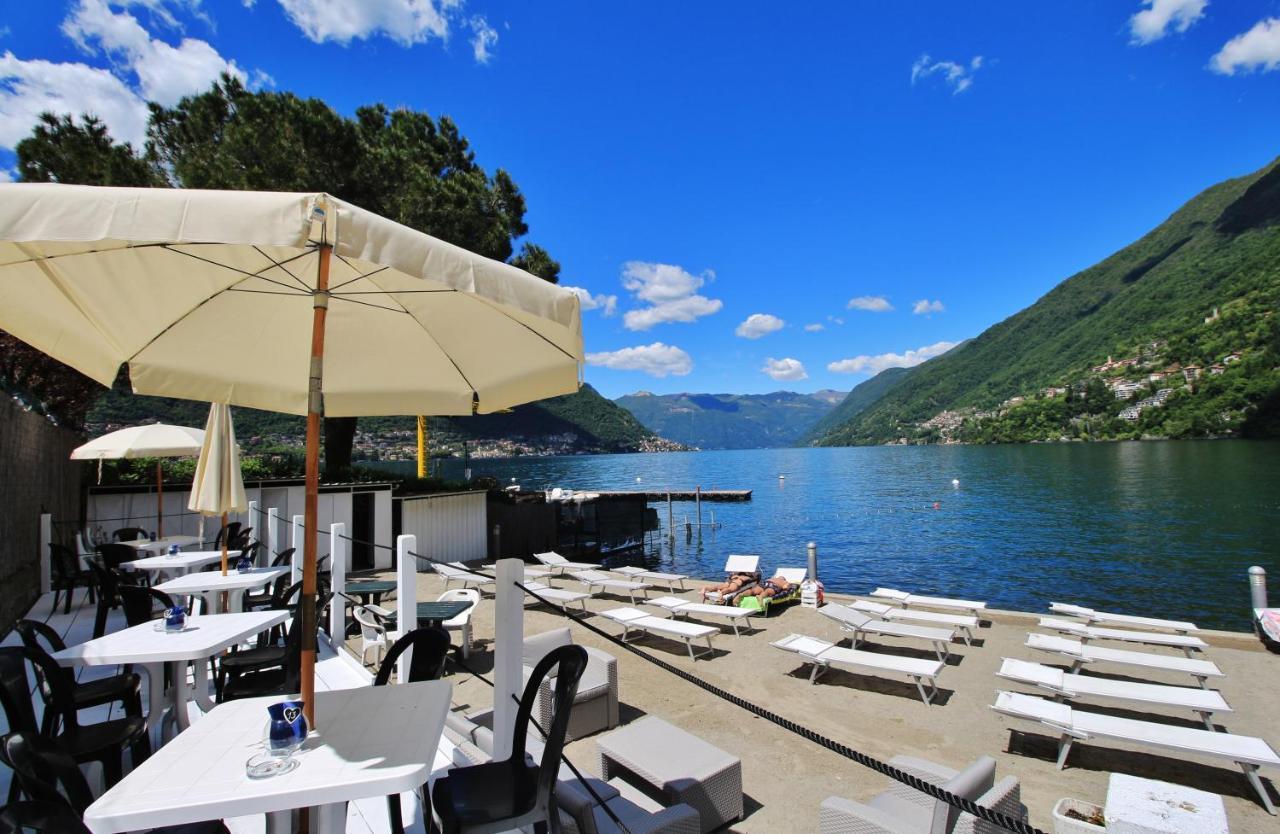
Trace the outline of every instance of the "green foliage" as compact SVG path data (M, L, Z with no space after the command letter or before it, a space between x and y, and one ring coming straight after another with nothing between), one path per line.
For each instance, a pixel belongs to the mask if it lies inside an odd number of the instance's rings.
M157 168L148 161L139 157L129 143L115 144L106 126L94 117L85 115L78 122L68 115L61 116L45 113L34 127L31 136L19 142L16 149L18 171L23 181L112 186L145 187L166 185L165 179Z
M815 395L781 392L759 395L709 394L687 394L656 395L644 392L618 398L615 402L635 415L642 424L662 436L704 449L766 448L794 445L819 420L829 413L842 393L831 392Z
M1230 351L1260 351L1275 336L1271 316L1280 297L1280 165L1273 163L1255 174L1217 184L1197 196L1142 239L1058 285L1034 304L946 354L904 373L886 394L856 417L830 429L818 442L829 445L879 443L915 434L915 425L946 409L990 408L1015 395L1025 395L1051 385L1066 385L1086 378L1090 368L1109 356L1130 356L1138 345L1163 339L1165 360L1208 366ZM1127 431L1194 436L1219 433L1221 427L1243 425L1206 410L1195 415L1170 401L1162 417L1146 415ZM1271 375L1255 364L1246 370L1252 382L1223 396L1199 398L1206 409L1243 413L1266 399L1251 386L1267 387ZM1033 423L992 436L1031 439L1040 429ZM1217 307L1221 316L1209 325L1203 321ZM1118 427L1101 431L1124 434ZM1167 415L1181 414L1166 425Z
M889 368L854 387L847 396L828 414L824 417L805 434L805 440L809 442L822 437L828 432L852 420L884 396L910 369L906 368Z
M511 264L552 283L558 283L561 266L559 262L553 259L547 251L536 244L526 242L523 246L521 252L510 260Z

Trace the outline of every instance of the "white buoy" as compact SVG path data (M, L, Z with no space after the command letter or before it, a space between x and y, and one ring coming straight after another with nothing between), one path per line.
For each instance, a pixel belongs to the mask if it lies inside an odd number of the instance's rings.
M779 474L778 477L779 480L785 480L786 476L785 474Z
M953 479L951 483L952 483L953 488L959 488L960 484L960 483L959 479Z
M637 483L640 483L642 480L643 479L639 476L638 475L635 479L636 484Z

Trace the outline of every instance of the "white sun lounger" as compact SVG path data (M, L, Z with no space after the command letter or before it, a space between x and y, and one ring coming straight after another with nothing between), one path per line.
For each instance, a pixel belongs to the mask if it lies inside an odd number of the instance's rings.
M535 553L533 557L552 570L561 574L576 570L589 570L598 569L599 565L591 563L572 562L552 550L544 553Z
M1267 742L1259 738L1116 717L1074 709L1070 706L1023 694L998 691L994 710L1009 717L1038 723L1059 735L1058 769L1063 768L1073 742L1097 738L1108 739L1187 754L1193 754L1235 762L1243 771L1269 813L1274 814L1275 810L1256 771L1259 766L1280 767L1280 758Z
M617 593L626 594L630 599L633 605L636 604L635 596L638 591L642 598L647 596L646 590L651 586L647 583L614 579L600 571L579 571L570 574L576 579L586 585L589 592L594 593L599 589Z
M871 634L929 641L932 645L940 660L945 660L949 652L948 645L955 636L955 631L948 629L930 628L876 619L866 614L840 604L829 603L818 609L820 613L840 623L842 629L853 633L855 646L863 640L863 635Z
M957 609L966 611L975 616L986 608L985 602L920 595L912 594L898 590L878 587L869 596L896 601L904 607L919 606L933 608Z
M444 588L448 589L451 582L458 582L468 588L486 588L494 585L494 579L476 573L458 564L433 563L433 568L444 580Z
M536 581L528 581L523 584L527 590L536 592L541 598L558 603L567 611L569 605L576 604L580 606L582 611L586 614L585 600L591 597L590 593L578 592L555 588ZM542 604L539 599L530 595L524 595L524 605L528 606Z
M1219 692L1205 689L1133 682L1064 672L1060 669L1022 660L1004 658L1002 666L997 675L1002 678L1042 689L1059 698L1074 700L1081 698L1102 698L1126 701L1146 705L1185 708L1197 712L1210 731L1214 730L1212 718L1214 712L1232 712L1231 708Z
M612 572L620 574L633 580L638 580L656 583L661 582L666 584L671 591L682 591L687 590L684 585L684 581L690 577L685 575L652 571L632 566L613 568Z
M1080 641L1052 635L1029 633L1026 642L1027 647L1060 655L1073 662L1072 671L1077 671L1087 662L1106 662L1167 671L1187 673L1196 678L1202 688L1207 688L1207 677L1225 677L1218 667L1211 661L1165 655L1160 655L1084 644Z
M871 601L855 600L847 605L852 609L876 616L885 620L903 620L956 629L961 632L967 645L972 643L972 629L978 628L980 622L976 616L949 614L899 608Z
M759 574L759 555L731 554L727 558L724 568L726 575L737 573ZM704 596L708 600L723 600L723 595L719 592L711 591Z
M908 677L915 683L922 699L927 706L937 694L936 678L945 666L943 662L875 653L861 650L844 648L825 640L803 635L793 634L770 644L776 648L797 654L813 666L809 682L814 683L821 672L833 667L857 673L869 674L879 677L892 674ZM926 682L930 685L928 690L923 686Z
M687 617L691 616L702 617L723 617L732 625L735 636L740 636L739 623L756 614L759 609L747 609L726 605L718 605L688 601L674 596L665 596L646 600L647 604L654 605L664 609L673 617Z
M1194 623L1155 618L1107 613L1081 606L1053 602L1049 605L1052 612L1064 615L1080 617L1091 623L1101 624L1107 626L1116 625L1169 630L1184 634L1198 632L1199 628Z
M538 567L527 565L523 568L524 579L531 579L540 580L552 575L553 571L543 567ZM480 569L490 574L496 575L497 565L496 564L481 564Z
M631 631L635 630L685 642L691 660L715 652L710 639L721 632L715 627L650 615L637 609L624 607L601 612L601 616L619 623L623 628L621 639L626 642ZM695 654L693 648L693 641L706 639L707 649Z
M1161 632L1141 632L1122 629L1100 628L1071 621L1054 618L1041 618L1038 626L1077 636L1083 641L1103 639L1177 648L1181 649L1188 657L1192 657L1192 650L1201 650L1207 647L1206 643L1198 637L1180 634L1169 634Z

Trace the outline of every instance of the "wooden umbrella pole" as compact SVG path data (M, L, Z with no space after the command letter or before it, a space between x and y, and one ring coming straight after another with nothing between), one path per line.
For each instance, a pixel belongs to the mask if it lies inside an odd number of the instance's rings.
M224 577L228 574L228 536L227 532L228 518L228 514L224 512L222 516L221 555L221 572Z
M329 298L328 287L332 245L320 244L316 291L313 296L313 319L307 423L304 546L301 610L302 621L301 696L304 702L304 713L310 726L315 728L314 702L317 628L316 611L319 460L321 418L323 410L322 389L325 328Z
M163 525L163 480L162 465L161 461L157 458L156 467L157 499L157 534L158 538L164 538Z

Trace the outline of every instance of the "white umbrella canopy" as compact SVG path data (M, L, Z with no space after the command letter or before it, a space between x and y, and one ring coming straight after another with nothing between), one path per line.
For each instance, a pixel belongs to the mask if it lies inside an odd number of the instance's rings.
M244 488L239 456L230 409L228 405L213 403L204 433L205 442L199 453L188 508L203 515L220 515L225 531L228 513L245 511L248 505ZM222 535L222 575L227 575L227 537Z
M485 258L323 194L113 188L41 184L0 184L0 328L107 385L126 362L135 392L307 414L307 482L304 531L302 692L313 727L319 416L484 414L577 390L584 358L578 297L514 267Z

